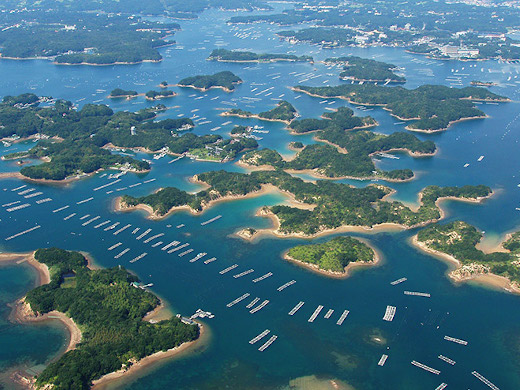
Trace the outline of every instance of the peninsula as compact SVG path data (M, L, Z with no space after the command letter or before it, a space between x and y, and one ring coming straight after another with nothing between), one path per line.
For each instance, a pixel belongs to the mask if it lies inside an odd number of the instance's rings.
M223 49L214 49L208 58L210 61L247 63L254 62L276 62L280 61L297 62L308 62L313 63L313 57L305 55L299 56L288 54L269 54L267 53L261 54L245 51L239 51Z
M203 91L206 91L213 88L220 88L227 92L231 92L235 89L235 85L242 83L242 79L229 71L223 71L212 75L201 75L190 77L185 78L179 81L177 85L181 87L189 87Z
M288 260L331 277L345 277L349 276L349 271L356 266L365 265L373 265L377 263L378 257L375 251L366 244L357 239L350 237L336 237L331 240L318 244L310 244L295 246L283 254L284 259Z
M160 305L158 297L139 286L138 279L122 267L117 267L106 269L90 269L84 256L80 253L54 248L36 250L34 258L46 272L47 278L41 286L29 291L16 309L19 320L37 318L52 311L65 314L64 320L71 321L73 326L81 330L81 342L46 367L36 379L34 385L38 388L89 389L93 381L113 372L127 370L141 360L153 356L173 356L179 346L197 339L202 329L198 324L192 325L185 324L175 317L155 323L142 320L145 316Z
M512 292L520 293L520 232L510 234L502 244L502 248L494 252L486 253L476 248L477 244L481 241L483 234L474 227L463 221L456 221L443 225L432 225L420 231L413 239L413 244L425 251L442 257L456 264L457 268L449 273L450 277L456 281L462 281L478 279L488 283L501 286Z
M448 187L428 186L421 192L421 206L415 211L401 202L384 200L393 191L389 188L381 185L370 185L363 188L357 188L341 183L336 183L326 180L319 180L315 183L307 182L282 171L258 171L247 174L220 170L199 174L194 179L209 187L195 194L190 194L179 190L175 191L168 187L157 192L153 198L136 198L129 196L123 196L122 201L135 207L142 203L153 208L155 213L165 213L181 208L189 208L195 213L209 208L214 201L232 199L254 195L270 185L288 194L301 203L301 207L280 205L262 208L261 214L272 218L276 225L269 231L282 237L291 236L308 237L345 230L397 227L405 229L426 225L443 218L437 202L445 198L476 202L490 196L492 192L490 188L482 185L476 186ZM170 201L167 191L172 191L176 198L174 202Z
M400 120L414 121L405 128L409 130L431 133L445 130L452 124L462 120L484 118L486 117L485 113L475 107L473 101L508 102L508 98L495 94L483 88L473 87L467 87L458 89L439 85L424 85L412 90L401 87L389 87L370 84L346 84L338 86L312 87L306 86L297 86L292 89L309 95L324 98L342 98L354 104L370 106L381 106Z

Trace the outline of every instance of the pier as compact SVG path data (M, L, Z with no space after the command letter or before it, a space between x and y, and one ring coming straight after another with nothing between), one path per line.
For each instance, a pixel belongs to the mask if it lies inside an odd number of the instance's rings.
M212 262L217 260L217 258L215 257L213 257L204 261L204 264L208 264Z
M234 264L234 265L228 267L218 272L222 275L236 268L237 266L238 268L238 264Z
M116 228L120 223L121 222L117 222L113 223L113 224L109 226L102 230L107 231L112 230Z
M388 357L388 355L384 354L383 353L378 363L378 366L384 366L385 363Z
M115 244L108 248L109 252L110 251L120 246L121 244L122 246L122 242L119 242Z
M84 220L89 217L90 217L90 214L87 214L79 218L80 220Z
M183 244L172 249L168 250L168 252L166 253L170 254L177 251L182 249L190 245L189 243L184 243L186 244Z
M63 218L64 221L69 219L75 216L76 214L77 213L73 213L67 216L68 217Z
M413 296L428 297L428 298L432 296L428 293L418 292L404 291L404 294L407 295Z
M500 390L499 388L483 376L479 373L477 371L473 371L472 374L474 376L489 387L493 390Z
M131 260L130 259L130 263L134 263L139 260L140 260L146 256L147 254L147 252L145 252Z
M258 335L249 341L249 344L254 344L260 340L268 334L270 333L270 330L266 329Z
M348 315L349 314L349 310L344 310L344 311L336 323L337 325L341 326L344 321Z
M109 220L105 221L99 224L94 226L95 229L97 229L111 222L112 221Z
M143 182L145 184L152 182L156 180L156 178L152 178L154 179L150 179Z
M292 316L304 305L304 301L300 301L294 308L289 311L288 315Z
M459 339L448 336L444 336L444 340L450 341L461 345L468 345L468 342L464 340Z
M131 248L127 248L125 249L121 252L115 256L113 257L116 259L118 259L128 252L130 249Z
M190 260L188 261L191 263L195 262L207 255L207 253L206 252L202 252L198 254L197 255L197 256Z
M194 249L193 248L189 248L191 249L186 249L188 250L184 251L183 252L178 254L178 257L182 257L194 251Z
M250 313L253 314L257 312L266 306L270 301L268 300L264 300L261 304L250 310Z
M46 203L52 201L52 198L43 198L45 199L40 199L36 201L36 204L41 204Z
M136 228L132 231L132 234L134 235L141 229L138 227Z
M324 316L325 319L329 319L333 313L334 311L334 309L329 309Z
M451 365L455 365L456 363L455 361L445 356L441 355L440 355L437 357L441 360L442 360Z
M415 366L420 368L431 373L438 375L440 374L440 371L432 368L428 366L413 360L411 363Z
M101 186L94 188L93 191L97 191L104 188L108 187L121 181L121 179L118 179L116 180Z
M250 296L250 294L248 293L246 293L231 302L226 305L228 308L231 307Z
M292 285L297 282L294 280L292 280L288 282L281 286L277 288L277 291L282 291L286 288Z
M255 279L254 278L252 282L255 283L259 282L273 275L273 273L271 272L269 272L264 275Z
M89 198L82 200L78 202L75 203L78 205L83 204L88 202L94 199L93 197L89 197Z
M407 281L407 278L405 277L398 279L390 283L392 285L397 285L406 281Z
M31 228L13 235L6 238L5 241L9 241L13 239L31 232L40 228L41 226L39 225L37 225Z
M271 338L258 349L261 353L262 352L266 349L276 340L278 336L274 335Z
M323 308L323 306L322 305L318 305L318 306L308 320L308 322L313 322L319 314Z
M238 274L232 276L236 279L242 277L255 271L253 270L255 269L251 269L247 270Z
M95 221L101 218L100 216L95 216L97 217L94 217L83 223L82 222L82 226L86 226Z
M261 298L258 297L254 298L247 306L246 304L246 308L251 309L260 299Z
M10 191L15 192L23 188L27 187L27 185L22 185L20 186L15 188Z
M160 233L150 237L143 241L144 243L148 243L157 238L160 237L164 236L164 233Z
M447 386L447 384L446 383L442 383L434 390L444 390Z
M396 311L396 307L394 306L387 306L383 319L384 321L388 321L389 322L393 321Z
M213 222L221 218L222 216L223 215L219 215L206 221L201 223L201 226L204 226Z
M159 241L155 243L150 247L154 248L161 245L162 244L164 243L161 241Z
M181 242L177 241L173 241L161 248L162 251L164 251L172 247L173 246L175 246L179 244Z
M26 208L32 206L28 203L24 203L26 204L23 204L9 208L6 209L7 212L11 212Z

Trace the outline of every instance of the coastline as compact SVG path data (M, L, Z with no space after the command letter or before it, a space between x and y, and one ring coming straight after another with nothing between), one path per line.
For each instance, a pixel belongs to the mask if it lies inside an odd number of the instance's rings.
M279 122L284 123L288 126L296 117L289 121L289 120L276 119L266 118L261 117L257 114L246 115L229 113L229 111L225 111L218 115L225 117L236 117L246 119L255 119L272 122Z
M60 354L61 355L75 349L76 345L81 342L82 336L81 330L73 320L64 313L53 311L42 315L34 313L30 306L23 297L15 302L9 317L9 321L15 323L26 323L43 322L51 320L59 320L66 327L69 334L69 342L65 351ZM197 322L200 332L198 338L192 341L183 343L180 345L166 351L160 351L145 357L131 365L127 370L122 369L118 371L107 374L93 382L92 389L100 390L105 386L115 380L123 377L127 377L140 371L144 368L150 366L159 361L176 356L198 344L203 340L203 336L205 332L205 328L201 323ZM50 283L50 275L49 268L44 264L38 262L34 256L35 252L28 252L26 253L0 253L0 263L11 263L20 264L25 262L35 269L38 273L38 279L35 284L35 287ZM164 301L161 299L158 306L143 317L143 321L147 321L152 322L166 311ZM80 252L86 259L88 263L87 267L92 270L101 268L95 264L91 255L87 252ZM35 389L34 384L34 377L22 381L26 387L30 389Z
M369 262L351 262L344 268L344 272L339 272L321 269L317 264L308 263L294 258L288 255L289 250L286 250L281 256L283 259L298 265L311 271L330 278L339 279L346 279L351 276L355 269L370 268L380 265L383 257L381 252L376 249L365 240L356 237L356 239L367 245L373 252L373 260Z
M453 283L458 284L465 282L474 282L482 285L486 287L491 287L500 291L516 294L520 294L520 286L505 277L491 273L478 273L467 276L463 276L455 274L456 271L461 270L463 266L461 262L453 256L446 253L435 250L423 243L418 241L417 234L409 239L409 243L414 247L423 252L446 262L451 266L447 275Z
M220 86L212 86L208 88L204 88L198 87L191 85L174 84L173 86L177 87L186 88L190 88L201 91L202 92L206 92L212 89L221 89L228 93L230 93L234 91L236 89L230 89L226 87ZM239 83L234 83L237 84L241 84L241 82L237 82Z

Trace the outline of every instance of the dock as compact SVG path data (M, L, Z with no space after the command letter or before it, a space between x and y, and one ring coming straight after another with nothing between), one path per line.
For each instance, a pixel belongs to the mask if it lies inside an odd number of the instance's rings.
M18 201L11 202L6 204L3 204L2 207L7 207L17 204L21 203L22 202L18 200Z
M114 255L114 259L118 259L128 252L130 249L131 248L127 248L125 249L121 252L115 256Z
M479 373L477 371L473 371L472 374L474 376L489 387L493 390L500 390L499 388L483 376Z
M101 186L94 188L93 191L97 191L104 188L108 187L121 181L121 179L118 179L116 180Z
M255 271L253 270L255 269L251 269L247 270L238 274L232 276L236 279L242 277Z
M87 214L83 216L78 219L83 220L84 220L88 218L89 216L90 218L90 214Z
M246 308L251 309L260 299L261 298L258 297L254 298L247 306L246 304Z
M336 323L337 325L341 326L344 321L348 315L349 314L349 310L344 310L344 311Z
M136 240L140 240L149 233L152 229L148 229L143 232L143 233L136 237Z
M164 233L160 233L155 235L154 235L150 237L143 241L144 243L148 243L157 238L164 236Z
M207 255L207 253L205 252L200 252L202 253L196 254L198 255L191 259L190 258L189 262L192 263L197 261Z
M130 259L130 263L134 263L139 260L141 260L143 258L147 255L147 252L143 252L142 254L138 256L131 260Z
M440 355L437 357L441 360L442 360L451 365L455 365L456 363L455 361L445 356L441 355Z
M258 349L261 353L262 352L266 349L276 340L278 336L274 335L271 338Z
M440 374L440 371L430 367L426 365L413 360L411 363L415 366L420 368L433 374L438 375Z
M41 204L46 203L52 201L52 198L43 198L45 199L40 199L36 201L36 204Z
M244 294L226 305L229 308L233 306L243 300L250 296L250 294L248 293L246 293Z
M67 220L75 216L77 214L75 213L71 213L73 214L69 214L67 217L63 218L63 220Z
M393 321L394 317L396 313L396 307L394 306L387 306L386 309L383 319L384 321L388 321L389 322Z
M120 223L121 222L117 222L113 223L113 224L109 226L102 230L107 231L112 230L116 228Z
M135 228L132 232L132 234L136 235L135 234L141 229L139 227Z
M117 235L127 229L133 225L130 224L128 224L114 232L113 235Z
M391 282L390 284L393 285L397 285L406 281L408 280L406 279L408 278L405 277L401 278Z
M221 218L222 216L223 215L219 215L206 221L201 223L201 226L204 226L213 222Z
M101 218L100 216L95 216L97 217L94 217L90 219L83 223L82 222L82 226L86 226L95 221Z
M122 242L119 242L109 247L108 250L110 251L120 246L121 244L122 246Z
M83 204L88 202L94 199L93 197L89 197L89 198L82 200L78 202L75 203L78 205Z
M266 306L270 301L268 300L264 300L261 304L250 310L250 313L253 314L257 312Z
M428 297L428 298L431 297L430 293L417 292L405 291L404 290L404 294L407 295L413 296Z
M156 178L152 178L154 179L151 179L143 181L144 185L145 184L152 182L156 180Z
M13 239L31 232L40 228L41 227L40 225L36 225L36 226L13 235L6 238L5 241L9 241Z
M101 223L94 226L95 229L97 229L111 222L112 221L109 220L105 221Z
M289 311L288 315L292 316L304 305L304 301L300 301L294 308Z
M434 390L444 390L447 386L447 384L446 383L442 383Z
M29 203L25 203L23 204L9 208L6 209L7 212L11 212L26 208L32 206Z
M270 330L266 329L258 335L249 341L249 344L254 344L260 340L268 334L270 333Z
M204 264L208 264L212 262L217 260L217 258L215 257L213 257L204 261Z
M163 244L163 242L161 241L159 241L155 243L150 247L154 248Z
M468 342L464 340L459 339L448 336L444 336L444 340L450 341L461 345L468 345Z
M192 248L188 249L187 250L182 252L178 254L178 257L182 257L194 251L194 249Z
M384 354L383 353L379 361L378 362L378 366L384 366L385 363L388 358L388 355Z
M164 251L172 247L173 246L175 246L181 243L178 241L173 241L161 248L162 251Z
M323 306L322 305L318 305L318 306L308 320L308 322L313 322L319 314L323 308Z
M238 264L234 264L230 266L218 272L222 275L236 268L237 266L238 268Z
M252 280L253 283L256 283L261 281L273 275L273 273L271 272L270 272L266 273L266 274L262 276Z
M174 252L178 251L190 245L189 243L184 243L186 244L183 244L167 251L168 254L170 254Z
M277 288L277 291L282 291L286 288L292 285L297 282L294 280L292 280L288 282L281 286Z
M329 309L324 316L325 319L329 319L333 313L334 311L334 309Z

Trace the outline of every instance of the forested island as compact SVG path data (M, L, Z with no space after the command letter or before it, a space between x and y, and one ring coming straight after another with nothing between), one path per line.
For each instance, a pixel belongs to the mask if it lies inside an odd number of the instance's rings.
M472 101L482 101L505 102L510 100L508 98L495 94L483 88L474 87L454 88L438 85L424 85L412 90L401 87L390 87L371 84L345 84L347 85L318 87L300 86L294 87L293 90L323 98L343 98L354 104L380 106L390 111L392 115L402 120L415 121L406 127L410 131L433 132L446 130L452 124L461 120L481 118L485 118L486 114L476 107Z
M152 101L160 99L169 98L176 96L176 95L177 94L170 90L166 90L158 91L151 90L145 93L145 95L146 99Z
M242 83L242 79L229 71L223 71L217 73L213 75L201 75L190 77L185 78L179 81L177 85L183 87L189 87L203 91L206 91L213 88L220 88L227 92L231 92L235 89L235 85Z
M349 56L345 57L329 58L325 59L325 64L339 64L344 66L342 71L339 76L342 80L352 80L366 82L374 82L403 83L407 81L404 77L396 75L393 71L397 68L395 65L371 59L367 59L355 56Z
M25 9L14 12L1 13L0 27L9 27L0 29L0 46L2 46L1 58L23 59L44 58L52 60L57 64L80 64L93 65L130 64L148 61L159 62L163 58L157 49L174 43L163 38L181 28L177 23L163 23L147 21L136 16L118 15L108 15L104 13L89 13L67 9L53 10ZM9 28L15 24L19 28Z
M125 195L120 202L135 208L141 204L150 206L158 216L180 208L189 209L194 213L202 211L211 206L212 202L224 199L251 196L260 191L263 186L271 185L293 196L295 200L302 204L302 208L282 205L262 208L260 215L273 217L276 226L271 231L280 236L314 236L321 233L329 233L341 229L370 228L387 224L397 225L402 228L410 228L424 225L441 219L442 215L437 203L444 198L477 201L490 196L492 192L490 188L482 185L478 186L448 187L428 186L421 193L421 206L415 211L398 201L386 201L385 197L393 193L390 188L379 185L372 185L362 188L357 188L341 183L336 183L326 180L319 180L315 183L307 182L282 171L258 171L247 174L220 170L199 174L194 179L206 184L210 187L195 194L167 187L148 197L137 198Z
M453 261L457 262L458 268L451 272L449 276L458 281L467 280L484 275L496 275L506 278L510 281L510 288L516 292L520 292L520 232L510 234L502 244L501 250L490 253L486 253L476 247L484 235L474 227L463 221L455 221L444 225L435 224L420 231L414 239L414 243L422 249L435 254L443 255Z
M156 109L152 108L133 112L115 112L105 105L85 104L81 110L74 109L71 102L57 99L53 106L39 107L39 98L33 94L25 94L17 97L6 96L0 106L0 138L17 136L23 138L39 134L45 138L25 154L7 155L2 158L38 158L46 161L38 165L23 167L19 173L33 179L62 180L71 177L111 167L134 171L144 171L150 169L149 163L127 156L111 153L108 149L116 147L137 149L149 152L163 151L176 155L187 153L216 161L224 161L234 158L238 152L257 147L256 141L251 139L225 139L217 135L206 135L200 136L190 133L181 133L192 128L194 124L191 119L183 118L154 121Z
M299 56L288 54L271 54L267 53L259 54L251 52L222 49L214 49L207 60L223 62L276 62L280 61L299 62L313 62L313 57L304 55L303 56Z
M125 98L130 99L134 97L138 96L138 92L134 90L124 90L120 88L116 88L110 92L109 98Z
M232 109L221 114L223 116L234 116L244 118L254 118L263 120L274 121L278 121L289 124L292 120L296 118L298 114L296 110L292 104L283 100L278 103L276 107L268 111L262 112L258 114L254 114L248 111L245 111L241 109Z
M378 134L368 130L361 130L378 124L372 117L355 117L352 110L346 107L340 107L337 111L324 113L321 119L308 118L292 121L288 126L293 133L300 134L315 132L315 139L331 145L309 145L301 148L294 159L286 161L276 150L264 149L247 153L241 158L240 163L247 166L262 167L267 166L285 170L306 171L318 177L367 179L376 178L395 181L410 180L413 176L413 172L409 169L402 169L390 171L383 171L376 168L371 157L377 153L395 151L406 151L415 157L433 155L437 149L433 141L421 141L413 135L405 132L396 132L390 135Z
M36 388L77 389L90 389L93 381L107 374L121 370L126 370L142 359L163 351L170 351L184 343L192 341L199 337L199 325L186 325L175 317L155 323L144 321L143 317L159 306L160 302L157 296L139 287L137 278L122 267L92 270L87 265L87 261L81 253L54 248L36 250L34 257L37 262L48 267L50 283L42 285L28 292L24 300L24 307L19 308L22 318L29 319L55 311L63 313L72 320L81 332L81 342L45 368L37 377L35 383Z
M318 244L306 244L293 247L282 256L286 259L319 271L328 276L338 276L343 277L348 276L350 269L354 266L375 264L377 260L377 255L374 250L364 243L357 239L350 237L336 237L331 240Z
M487 87L496 86L497 84L493 82L489 82L483 81L474 80L469 83L473 86Z

